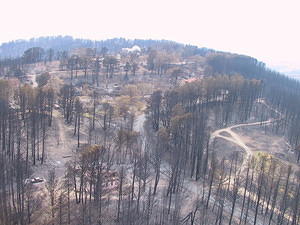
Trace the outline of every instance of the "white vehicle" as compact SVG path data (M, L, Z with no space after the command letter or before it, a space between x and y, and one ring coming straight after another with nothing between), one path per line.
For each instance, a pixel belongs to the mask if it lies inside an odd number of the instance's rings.
M38 177L36 177L29 179L25 179L25 184L27 184L32 183L30 184L40 183L46 181L42 178Z

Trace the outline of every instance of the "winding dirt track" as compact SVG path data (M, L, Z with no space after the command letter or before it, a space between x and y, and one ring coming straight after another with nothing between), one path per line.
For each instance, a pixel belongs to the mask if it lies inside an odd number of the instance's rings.
M264 125L269 125L276 121L280 120L282 117L281 113L275 109L271 107L262 99L259 100L256 101L264 105L272 111L273 111L280 116L279 117L275 119L273 118L265 121L259 122L247 123L239 124L217 130L212 133L210 139L210 143L214 143L212 142L217 138L221 138L233 143L239 146L245 151L246 155L241 166L240 171L243 171L246 167L247 162L250 160L253 154L252 149L246 145L240 136L231 129L249 126ZM225 133L230 135L226 136L221 133Z

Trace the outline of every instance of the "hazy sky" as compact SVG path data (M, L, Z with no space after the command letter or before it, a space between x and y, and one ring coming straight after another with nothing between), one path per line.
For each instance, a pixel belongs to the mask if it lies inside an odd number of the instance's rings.
M162 0L56 0L0 0L1 5L0 18L0 42L4 42L17 39L27 39L33 37L53 35L71 35L77 37L96 39L103 39L116 37L137 38L167 39L216 49L251 55L272 65L286 65L300 69L300 0Z

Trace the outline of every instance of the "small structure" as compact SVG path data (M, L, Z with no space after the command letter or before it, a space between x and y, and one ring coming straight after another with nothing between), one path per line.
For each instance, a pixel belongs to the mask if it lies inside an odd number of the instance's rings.
M139 46L135 45L131 48L122 48L122 52L125 53L140 53L141 52L141 48Z

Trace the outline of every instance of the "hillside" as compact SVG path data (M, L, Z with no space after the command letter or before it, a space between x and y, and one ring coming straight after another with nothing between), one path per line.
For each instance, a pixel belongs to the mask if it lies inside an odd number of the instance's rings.
M95 40L81 39L76 39L70 36L54 36L50 37L45 37L33 38L29 40L19 40L13 41L6 43L0 44L0 58L11 58L20 57L27 49L35 47L41 47L46 51L50 49L54 50L54 52L70 51L70 50L78 48L91 48L96 49L100 52L102 48L106 48L112 53L120 52L122 48L129 48L135 45L137 45L142 48L146 49L152 46L167 45L171 46L176 49L184 48L184 47L188 48L195 53L200 54L204 54L211 50L204 48L198 48L195 46L186 46L182 44L171 41L165 40L142 40L140 39L130 40L122 38L117 38L99 41Z
M185 45L171 41L145 40L127 40L120 38L102 41L85 40L58 36L11 42L0 45L0 224L8 225L21 224L59 224L148 225L211 224L298 225L300 220L300 83L266 67L264 63L248 56Z

